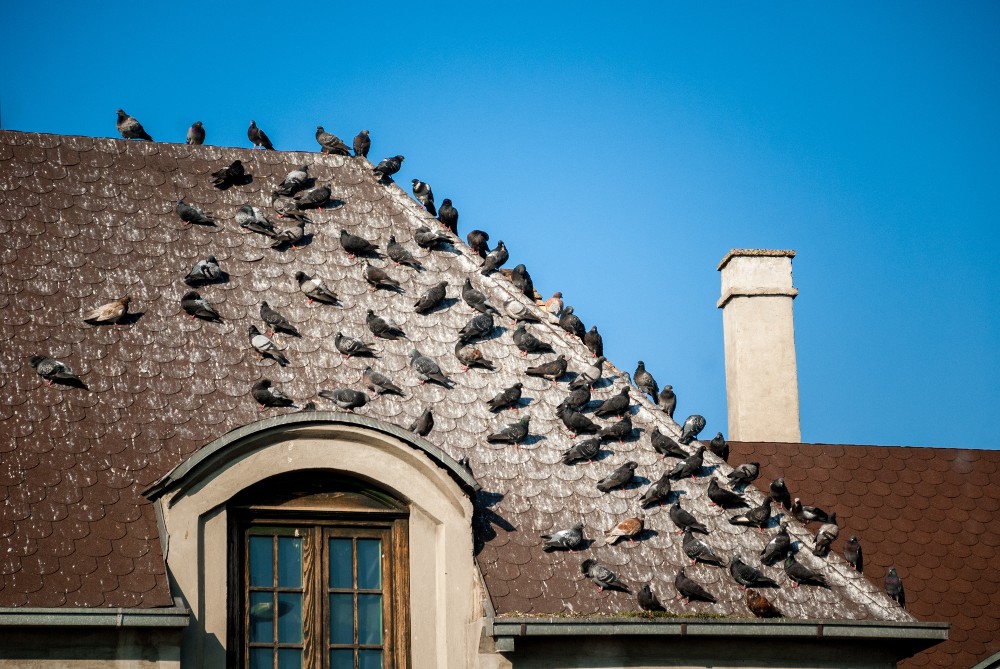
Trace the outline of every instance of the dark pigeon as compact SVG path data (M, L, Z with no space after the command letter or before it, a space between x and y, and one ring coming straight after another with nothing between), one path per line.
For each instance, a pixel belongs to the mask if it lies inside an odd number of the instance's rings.
M456 357L463 365L465 371L473 367L485 369L492 371L496 369L492 361L485 358L480 348L473 346L467 346L460 342L456 342L454 351Z
M488 302L485 294L473 287L470 279L466 278L461 293L462 298L470 308L483 313L490 313L500 316L499 311Z
M433 382L450 389L454 385L449 378L444 374L436 362L430 358L421 354L417 349L410 350L410 363L421 383L429 382ZM369 309L369 314L373 313Z
M195 287L220 281L224 278L224 274L215 256L208 256L207 258L197 261L190 271L184 278L184 282L190 286Z
M417 270L422 270L422 266L405 247L397 242L394 236L390 236L386 249L386 254L395 264L407 266Z
M366 393L348 388L339 388L332 390L322 390L318 393L320 397L333 401L339 408L353 412L354 408L359 408L366 405L368 401L368 397Z
M364 266L363 275L366 281L375 290L381 288L403 293L400 282L392 278L385 270L376 267L365 261Z
M502 239L493 250L488 253L485 260L480 273L485 276L495 271L505 264L509 258L509 254Z
M703 465L703 460L705 448L700 445L693 453L676 465L669 475L673 479L677 480L689 477L696 478L699 471Z
M769 541L762 550L760 554L761 565L772 566L780 562L782 562L791 549L791 541L785 524L781 523L778 533L773 537Z
M354 156L367 157L370 149L371 143L369 130L363 128L354 138L353 142Z
M546 552L550 552L556 550L566 550L571 552L580 546L584 539L583 531L584 527L584 523L578 523L570 528L559 530L550 534L544 534L539 536L545 541L543 545Z
M527 331L526 327L522 322L515 330L512 336L514 343L522 353L522 358L529 353L533 353L554 352L550 344L543 342Z
M459 215L457 209L455 209L450 199L445 198L438 210L438 221L454 234L458 235L457 226Z
M656 481L649 486L640 498L640 507L647 508L657 505L661 505L669 498L671 491L670 477L665 473Z
M669 516L671 520L679 529L678 534L689 529L695 532L699 532L705 534L709 533L708 528L694 517L691 513L681 507L681 503L678 498L669 510Z
M522 442L528 437L530 416L524 416L516 423L509 424L497 432L487 436L487 441L491 443L502 443L513 444L519 447Z
M659 406L668 416L672 418L676 407L677 397L671 385L666 385L661 391L657 399L657 402Z
M654 378L646 369L643 361L639 359L637 367L633 376L633 381L638 389L655 400L657 399L659 391L658 385Z
M277 408L293 406L293 401L289 398L280 390L272 386L272 382L267 379L263 379L252 385L251 394L255 401L263 408Z
M418 246L427 249L433 249L442 244L451 244L452 240L448 237L438 233L425 226L421 226L414 232L414 239Z
M301 337L301 335L295 327L283 316L275 310L264 300L260 307L260 317L269 327L272 332L280 332L297 337Z
M595 583L600 591L606 588L625 592L631 594L628 585L621 581L616 574L593 559L586 559L581 565L581 572Z
M814 571L802 564L796 561L793 553L789 552L784 559L784 569L787 576L793 581L793 588L803 585L812 585L826 588L830 587L824 575Z
M704 417L697 415L692 415L687 418L682 427L682 431L678 441L681 444L686 445L693 441L704 428L706 424Z
M633 426L630 414L626 413L619 421L602 429L597 436L603 440L617 440L621 443L632 435Z
M565 374L568 366L565 356L560 354L556 359L536 366L528 367L525 371L526 375L545 378L553 382L555 382Z
M593 459L597 456L600 451L600 441L596 439L588 439L574 445L563 453L561 460L563 463L568 465L576 462L583 461L593 462Z
M425 409L421 415L410 425L408 429L413 432L422 437L427 436L433 428L434 422L432 411L429 409Z
M586 434L596 434L601 430L600 426L596 424L581 413L569 407L563 407L561 410L557 408L557 415L562 421L566 427L573 435Z
M261 148L265 150L274 150L273 145L267 135L262 130L258 128L254 120L251 120L247 133L248 138L255 148Z
M637 596L637 601L640 607L643 611L654 612L663 612L665 609L651 589L650 584L646 583L639 592Z
M349 357L358 356L375 357L375 351L368 345L359 340L343 334L339 331L335 333L334 341L335 347L345 358Z
M255 233L271 238L275 236L275 230L273 225L261 211L247 203L241 206L237 211L234 218L238 225L242 228Z
M895 567L891 567L884 579L884 587L887 595L901 607L905 608L905 591L901 580L897 573Z
M715 477L710 477L707 493L709 498L714 505L724 509L737 508L750 506L747 502L741 495L721 487Z
M294 276L299 286L299 290L308 298L309 302L318 302L331 305L336 305L338 301L337 295L333 292L325 287L321 281L317 278L313 278L301 271L296 271Z
M558 324L563 330L581 339L581 341L586 333L586 329L581 319L575 315L572 305L564 308L562 315L559 318Z
M291 171L285 176L283 180L272 193L277 196L291 197L304 187L307 183L309 178L308 169L308 165L304 164L299 167Z
M301 221L308 224L312 222L310 218L299 210L298 203L290 197L278 196L273 196L271 202L272 206L281 218L290 218ZM258 208L254 208L256 212Z
M203 145L206 137L202 121L197 121L192 124L188 130L186 138L186 143L189 145Z
M585 345L592 353L594 357L603 356L603 340L598 330L596 324L583 336L583 341Z
M592 365L578 374L576 378L570 384L570 388L573 389L583 386L592 386L600 380L603 370L603 365L606 360L604 356L599 356Z
M235 160L231 164L212 173L212 182L214 187L220 190L225 190L235 185L244 184L245 170L241 160Z
M770 496L774 502L780 504L786 510L791 510L792 506L792 501L783 477L780 477L771 482L769 489Z
M56 359L45 356L35 355L29 361L31 366L36 372L40 376L45 379L48 385L57 384L86 389L88 388L85 382L66 364Z
M184 202L184 197L177 202L176 208L176 212L182 221L189 226L192 224L211 226L217 225L214 220L200 209Z
M747 589L745 595L745 602L749 610L758 618L770 618L781 617L782 613L762 594L752 589Z
M522 394L523 383L518 382L503 390L487 402L491 412L499 412L505 409L518 407Z
M296 248L305 239L305 221L298 219L294 225L280 230L275 233L273 237L274 241L270 246L275 249L283 250L289 247Z
M434 285L421 295L414 305L414 309L417 313L424 314L436 307L445 299L446 295L447 282L442 281Z
M709 546L694 536L694 531L690 528L684 529L682 546L685 553L692 561L692 566L698 561L720 567L725 566L725 561L713 552Z
M414 195L417 200L431 216L437 216L437 211L435 207L433 193L430 185L417 179L412 179L412 190Z
M373 369L368 365L363 372L362 379L366 388L372 391L376 397L386 394L392 394L400 396L405 396L405 394L399 386L393 383L389 377Z
M591 397L591 391L589 386L582 386L571 391L558 406L562 408L568 407L578 411L582 411L590 401Z
M628 412L631 405L628 386L623 386L618 394L611 397L600 404L594 411L595 416L603 418L615 416L619 416Z
M601 491L607 493L614 489L622 487L626 485L633 479L635 470L639 464L633 461L629 461L619 467L610 474L597 482L596 487Z
M317 142L321 147L321 152L327 154L346 156L350 156L350 148L339 138L335 135L326 131L323 126L317 126L315 134L315 138Z
M708 449L714 454L725 462L728 462L729 454L730 451L729 446L721 432L718 432L716 436L709 442Z
M340 242L345 251L352 257L360 255L372 255L379 256L378 249L378 245L372 243L361 237L352 234L341 228L340 233Z
M749 588L774 587L778 587L777 582L761 573L759 570L743 562L739 556L732 556L729 565L729 572L739 585L741 590Z
M744 525L758 528L762 533L764 528L768 523L771 516L771 507L772 501L769 497L765 497L761 505L753 508L746 512L729 518L730 524L737 525Z
M494 328L494 321L492 315L488 313L476 313L459 332L459 341L464 344L486 337Z
M524 264L523 263L518 265L512 270L511 277L512 282L519 291L531 300L535 300L535 293L532 280Z
M398 324L388 317L381 317L377 315L369 308L366 317L366 325L373 334L378 337L391 340L395 340L408 337Z
M830 514L828 522L823 524L817 533L814 543L813 554L820 557L826 556L832 543L839 535L839 528L836 518L836 512Z
M485 259L490 250L488 246L489 236L486 232L479 230L472 230L467 235L467 241L471 249L481 257Z
M716 603L716 598L699 584L685 575L685 569L681 568L678 572L675 578L674 584L679 596L683 598L686 605L692 600L697 600L712 603Z
M846 561L850 564L852 568L863 573L863 553L861 545L856 535L852 535L844 545L844 556Z
M221 317L210 304L195 291L189 291L181 298L181 305L183 309L192 319L197 318L212 322L222 322Z
M661 454L661 460L668 456L677 458L686 459L689 455L673 438L660 432L657 426L651 434L651 444L655 451Z
M758 478L760 471L759 463L755 462L743 463L726 476L732 486L738 485L745 486Z
M152 137L147 133L139 122L133 117L129 115L121 109L118 109L116 125L117 129L124 139L134 139L148 141L153 141Z
M372 170L376 177L381 181L389 179L400 170L404 159L402 155L385 158L376 165Z
M286 366L290 362L277 346L273 340L261 333L255 325L251 324L248 329L248 336L250 344L263 357L267 357L273 359L281 366Z
M84 322L93 325L101 325L118 324L128 316L128 308L131 300L129 296L125 296L111 302L100 305L94 308L87 313L83 315Z
M295 194L294 199L299 210L317 209L325 207L330 201L332 192L329 186L323 185L305 191L301 191Z
M823 523L828 522L829 516L825 511L817 507L807 505L803 506L799 498L795 498L792 505L791 512L794 517L804 524L808 524L813 521L817 521Z

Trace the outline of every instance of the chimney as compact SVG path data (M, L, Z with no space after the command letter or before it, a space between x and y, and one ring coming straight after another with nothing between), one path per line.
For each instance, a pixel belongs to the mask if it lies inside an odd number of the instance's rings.
M721 297L717 305L723 312L729 439L733 441L801 442L792 302L799 292L793 287L791 262L796 252L791 250L735 249L729 252L716 268L721 272Z

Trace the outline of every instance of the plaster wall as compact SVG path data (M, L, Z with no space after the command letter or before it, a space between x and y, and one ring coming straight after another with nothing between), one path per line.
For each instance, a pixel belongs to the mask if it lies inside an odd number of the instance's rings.
M0 669L180 669L180 632L136 629L63 629L39 628L12 630L0 640Z

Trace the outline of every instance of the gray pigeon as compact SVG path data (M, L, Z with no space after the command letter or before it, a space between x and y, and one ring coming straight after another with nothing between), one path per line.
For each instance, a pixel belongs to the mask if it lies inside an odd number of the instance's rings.
M432 411L429 409L425 409L423 413L410 425L408 429L422 437L428 435L434 427L434 421Z
M714 438L708 443L708 449L714 454L725 462L728 462L729 454L729 446L721 432L718 432Z
M535 299L535 293L532 280L524 264L523 263L518 265L512 270L511 277L512 282L519 291L531 300Z
M366 261L364 266L363 275L367 283L375 290L381 288L391 290L398 292L403 292L399 281L395 280L385 270L373 266Z
M716 604L716 598L699 584L685 575L685 569L681 568L678 572L675 578L674 584L679 596L684 599L685 604L693 600L698 600Z
M301 191L295 194L294 198L297 208L301 210L318 209L325 207L330 201L332 192L329 186L323 185L305 191Z
M274 309L264 300L260 307L260 317L269 327L272 332L280 332L297 337L302 337L298 331L287 319Z
M353 142L354 156L367 157L370 149L371 143L369 130L363 128L354 138Z
M599 356L591 366L580 372L577 376L570 384L570 388L573 389L583 386L594 386L600 379L603 372L603 364L607 359L603 356Z
M356 356L360 356L375 357L375 352L369 345L364 343L360 340L343 334L339 331L335 333L334 342L336 349L346 358Z
M583 336L583 341L585 345L592 353L594 357L603 356L603 339L598 330L596 324Z
M550 534L544 534L539 536L546 541L543 543L545 552L550 552L554 550L566 550L572 552L581 545L584 539L583 533L584 523L578 523L570 528L559 530Z
M813 521L824 523L828 522L829 516L825 511L820 508L802 504L799 498L795 498L792 505L791 512L794 517L804 524L808 524Z
M279 196L290 197L306 186L309 180L308 165L304 164L299 167L291 171L285 176L283 180L273 192L274 196Z
M421 295L414 305L414 309L417 313L424 314L430 311L440 304L445 299L446 295L447 282L443 281L434 285Z
M519 448L521 443L528 437L529 429L530 416L525 415L516 423L509 424L497 432L487 436L488 443L504 443L513 444Z
M322 126L317 126L315 134L315 138L317 142L321 147L321 152L326 154L346 156L350 156L350 148L341 140L335 135L326 131Z
M633 376L633 380L637 388L644 393L656 400L659 393L658 385L653 377L645 368L643 360L639 360L637 367Z
M511 337L524 358L529 353L534 353L553 352L551 345L540 340L528 332L525 325L521 322L517 327Z
M591 397L591 391L590 387L586 385L572 390L556 408L568 407L578 411L582 411L590 401Z
M749 588L772 587L778 587L777 582L761 573L759 570L743 562L739 556L733 556L730 560L729 569L730 573L740 586L741 591Z
M414 239L418 246L427 249L433 249L443 244L451 244L452 240L448 236L437 233L426 226L421 225L414 233Z
M771 482L769 489L769 494L773 501L779 504L785 509L790 511L792 507L792 502L790 494L783 477L780 477Z
M376 397L385 394L392 394L400 396L406 396L400 387L393 383L389 377L373 369L368 365L363 372L362 379L366 388L372 391Z
M568 465L580 461L584 461L593 462L593 459L599 454L601 443L598 439L588 439L574 445L563 453L561 459L562 463Z
M187 132L186 141L187 145L200 145L204 144L205 136L206 136L202 121L196 121L190 127Z
M381 181L385 181L389 179L400 170L402 164L405 159L401 154L396 156L385 158L376 165L372 170L377 179Z
M184 202L184 197L177 201L176 212L182 221L188 226L192 224L211 226L217 225L212 218L206 214L200 209Z
M709 532L708 528L694 517L694 515L681 507L680 499L677 499L669 511L669 516L671 520L678 528L678 535L687 530L708 534Z
M224 274L215 256L209 256L205 259L198 260L189 272L184 278L184 282L190 286L195 287L211 283L219 282L223 279Z
M559 327L582 340L586 333L586 329L581 319L575 315L572 306L566 306L558 322Z
M669 436L661 433L657 426L651 434L651 444L655 451L661 454L661 460L668 456L677 458L686 459L689 455L676 441Z
M600 430L597 436L603 440L617 440L621 443L632 435L633 426L630 414L625 413L619 421Z
M744 487L758 478L760 471L759 463L755 462L751 462L742 464L731 472L727 476L731 485L740 485Z
M683 425L681 434L678 440L680 444L686 445L693 441L704 428L706 424L704 417L697 415L691 415L686 420Z
M863 553L861 545L856 535L852 535L844 545L844 556L846 561L850 564L852 568L863 573Z
M416 270L422 270L422 266L405 247L397 242L394 236L390 236L386 248L386 253L391 260L397 265L404 265L412 268Z
M261 211L247 203L238 208L234 218L237 224L242 228L255 233L271 238L275 236L275 230L273 225Z
M273 340L261 333L255 325L251 324L248 329L248 336L251 346L263 357L267 357L273 359L281 366L286 366L290 362L277 346Z
M340 242L342 246L352 259L356 256L360 255L381 257L378 251L378 245L372 243L361 237L352 234L341 228L340 233Z
M417 179L412 179L412 190L414 195L417 200L431 216L437 216L437 211L435 207L433 193L430 185Z
M320 397L333 401L339 408L350 411L366 405L368 401L368 397L366 393L348 388L339 388L332 390L322 390L318 393Z
M556 359L536 366L529 367L525 370L525 374L531 376L546 378L554 383L565 374L568 364L564 355L560 354Z
M428 382L432 382L437 383L447 388L451 388L453 384L449 378L443 374L438 364L428 357L424 356L416 349L412 349L410 352L411 365L418 377L421 384Z
M467 346L460 341L456 343L454 351L456 357L463 365L463 372L473 367L486 369L492 371L496 369L492 361L485 358L480 348L471 345Z
M401 327L390 318L377 316L371 309L367 309L366 325L373 334L378 337L391 340L406 339L407 337Z
M509 258L509 254L502 239L494 249L487 254L485 261L481 269L480 273L485 276L495 271L505 264Z
M271 245L271 248L283 250L289 247L296 248L303 240L305 236L305 232L304 228L305 222L299 218L293 226L282 229L273 234L274 241Z
M657 403L667 416L672 418L676 407L677 397L671 385L666 385L661 391L657 399Z
M273 145L267 135L260 129L256 125L255 121L251 120L247 133L248 138L255 148L261 148L265 150L274 150Z
M128 307L131 300L129 296L125 296L117 300L103 304L94 308L87 313L83 315L83 321L91 325L98 325L119 324L128 314Z
M884 587L887 595L897 603L901 607L905 608L905 593L902 581L898 575L895 567L891 567L884 579Z
M753 508L746 512L729 518L730 524L757 527L760 532L763 532L764 527L768 524L771 516L771 505L772 501L769 497L765 497L761 505Z
M489 304L484 293L473 287L470 279L466 278L462 290L461 295L466 304L473 309L482 313L490 313L500 316L496 308Z
M243 184L246 175L244 166L240 160L235 160L231 164L216 171L211 174L213 186L220 190L226 190L235 185Z
M780 562L782 562L791 549L791 541L785 524L783 521L779 527L778 534L771 538L762 550L760 554L760 563L766 566L772 566Z
M726 566L724 560L714 553L708 545L695 537L692 528L684 529L682 546L685 553L692 561L692 566L698 561L720 567Z
M826 588L830 587L824 575L812 570L804 565L796 561L793 553L789 552L784 559L784 569L787 576L794 581L793 588L803 585L812 585Z
M281 218L290 218L301 221L308 224L312 222L310 218L299 210L298 203L290 197L277 196L273 196L271 202L272 206Z
M281 390L273 387L272 382L268 379L263 379L254 384L251 390L251 395L261 408L274 408L289 407L294 405L292 400L285 395Z
M314 301L332 305L336 305L338 301L337 295L325 287L322 282L317 278L313 278L301 271L297 271L294 276L299 285L299 289L308 299L310 303Z
M562 421L568 430L575 436L581 434L595 434L599 432L601 428L581 413L567 406L557 409L557 415Z
M438 221L453 233L457 235L457 226L459 215L457 209L455 209L451 200L445 197L438 211Z
M696 479L699 471L703 465L703 459L705 448L700 445L692 454L677 464L668 476L673 479L681 479L689 477Z
M638 462L630 461L625 463L616 469L610 474L597 482L596 487L601 491L607 493L614 489L622 487L628 484L633 479L635 470L638 466Z
M721 487L715 477L710 477L707 493L709 498L713 505L725 509L744 507L750 506L747 502L741 495Z
M835 511L829 515L828 522L821 526L815 538L813 552L814 555L821 557L825 556L829 551L831 544L839 535L839 526L838 526Z
M619 590L631 594L628 585L621 581L615 573L600 563L593 559L586 559L581 565L581 572L595 583L600 591L606 588L615 590Z
M487 402L491 412L498 412L508 408L515 408L519 405L522 394L523 383L518 382L503 390Z
M125 140L134 139L149 141L153 141L152 137L145 131L140 123L133 117L127 114L122 109L118 109L116 125L117 129Z
M479 230L472 230L467 235L467 242L474 253L485 259L490 250L488 246L489 236L485 231Z
M659 601L656 596L652 591L649 583L645 583L637 596L637 602L643 611L654 612L664 612L665 608Z
M488 313L476 313L459 332L459 341L464 344L483 338L493 331L494 327L494 321L492 315Z
M540 322L540 318L527 306L516 300L510 300L504 304L504 311L506 315L516 322L521 322L536 323Z
M662 505L669 497L671 490L670 478L667 474L663 474L657 481L650 485L640 498L640 506L643 508L648 508L655 505Z
M594 411L595 416L603 418L614 416L619 416L628 412L630 407L630 403L629 390L628 386L623 386L617 395L615 395L601 403Z
M37 355L30 358L30 365L36 372L40 376L45 379L48 385L55 383L80 388L87 389L87 386L71 367L64 363L51 357Z
M210 304L195 291L189 291L181 298L181 305L183 309L192 319L197 318L212 322L222 322L221 317Z

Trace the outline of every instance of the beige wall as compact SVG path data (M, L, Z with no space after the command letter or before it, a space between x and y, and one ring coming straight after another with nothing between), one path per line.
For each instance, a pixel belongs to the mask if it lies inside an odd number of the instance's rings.
M135 628L124 629L118 628L37 628L21 629L7 628L0 637L0 669L176 669L180 668L179 655L180 631L173 632Z

